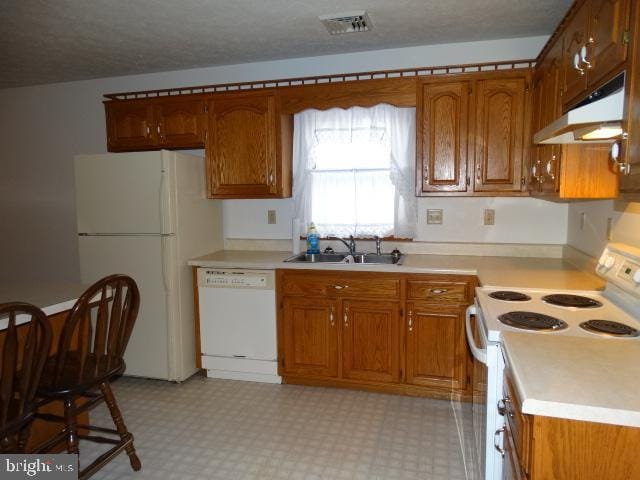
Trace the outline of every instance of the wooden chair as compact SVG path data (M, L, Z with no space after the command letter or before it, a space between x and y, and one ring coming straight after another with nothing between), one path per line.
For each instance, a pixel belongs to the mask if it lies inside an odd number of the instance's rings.
M124 353L136 320L140 300L138 288L134 280L124 275L111 275L100 280L86 290L71 310L62 331L56 355L47 360L38 391L38 395L48 400L62 400L64 404L64 417L48 414L40 414L37 418L64 423L64 429L37 449L40 453L49 451L64 440L68 453L79 453L78 439L114 445L111 449L101 455L79 473L80 480L88 478L124 450L128 454L132 468L137 472L142 467L134 447L133 436L127 429L111 388L110 383L125 371ZM116 428L112 429L89 425L77 425L77 415L96 407L102 400L106 403ZM118 439L79 433L86 430L118 435Z
M2 328L0 342L0 453L23 453L28 438L29 428L35 412L34 396L50 348L52 333L46 314L37 307L30 304L14 302L0 305L0 328ZM17 315L26 317L24 323L17 325Z

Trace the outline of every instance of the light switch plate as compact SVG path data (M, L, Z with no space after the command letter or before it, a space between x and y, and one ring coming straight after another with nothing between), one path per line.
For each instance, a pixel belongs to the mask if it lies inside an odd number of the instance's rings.
M267 221L268 219L268 224L276 224L276 210L268 210Z
M493 209L485 209L484 212L484 225L486 226L490 226L495 224L495 210Z
M427 224L442 224L443 222L443 210L441 209L428 209L427 212Z

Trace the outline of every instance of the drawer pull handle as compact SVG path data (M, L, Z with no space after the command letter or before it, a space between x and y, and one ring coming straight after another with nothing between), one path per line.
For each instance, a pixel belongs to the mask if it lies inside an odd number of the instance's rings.
M335 326L334 313L334 307L332 306L330 311L329 318L330 323L331 327L333 327Z
M349 317L349 307L345 307L344 316L344 327L347 328L349 327L349 321L348 323Z
M506 451L505 449L500 447L498 443L499 439L499 436L503 434L506 430L506 425L495 431L494 436L494 446L495 448L501 455L503 458L505 455Z
M332 285L334 289L340 290L342 289L346 289L350 287L347 285L343 285L335 284L333 285Z
M447 289L434 288L430 290L430 293L435 294L442 294L447 292L449 290Z
M408 326L409 332L412 332L413 330L413 325L412 310L409 310L408 315Z

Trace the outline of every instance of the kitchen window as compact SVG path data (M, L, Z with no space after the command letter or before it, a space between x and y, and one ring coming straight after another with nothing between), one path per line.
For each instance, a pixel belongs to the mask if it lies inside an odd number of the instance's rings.
M369 237L373 236L411 238L415 235L416 222L415 175L415 109L382 104L369 108L354 107L349 109L307 110L294 115L294 180L293 184L294 216L306 225L313 220L321 236L342 236Z

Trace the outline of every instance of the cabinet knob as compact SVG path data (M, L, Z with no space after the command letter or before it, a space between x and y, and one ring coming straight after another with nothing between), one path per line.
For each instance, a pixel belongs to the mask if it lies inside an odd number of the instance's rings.
M269 185L274 185L274 177L272 169L269 169L268 176L268 181Z
M334 307L332 306L330 311L329 318L330 323L331 327L333 327L335 326L334 311Z
M580 56L581 62L585 64L586 65L588 69L592 68L592 63L589 61L587 59L588 50L586 45L585 45L581 48L580 52ZM589 39L592 40L594 39Z
M349 318L349 307L345 307L344 316L344 325L347 329L349 326L349 322L348 324Z

